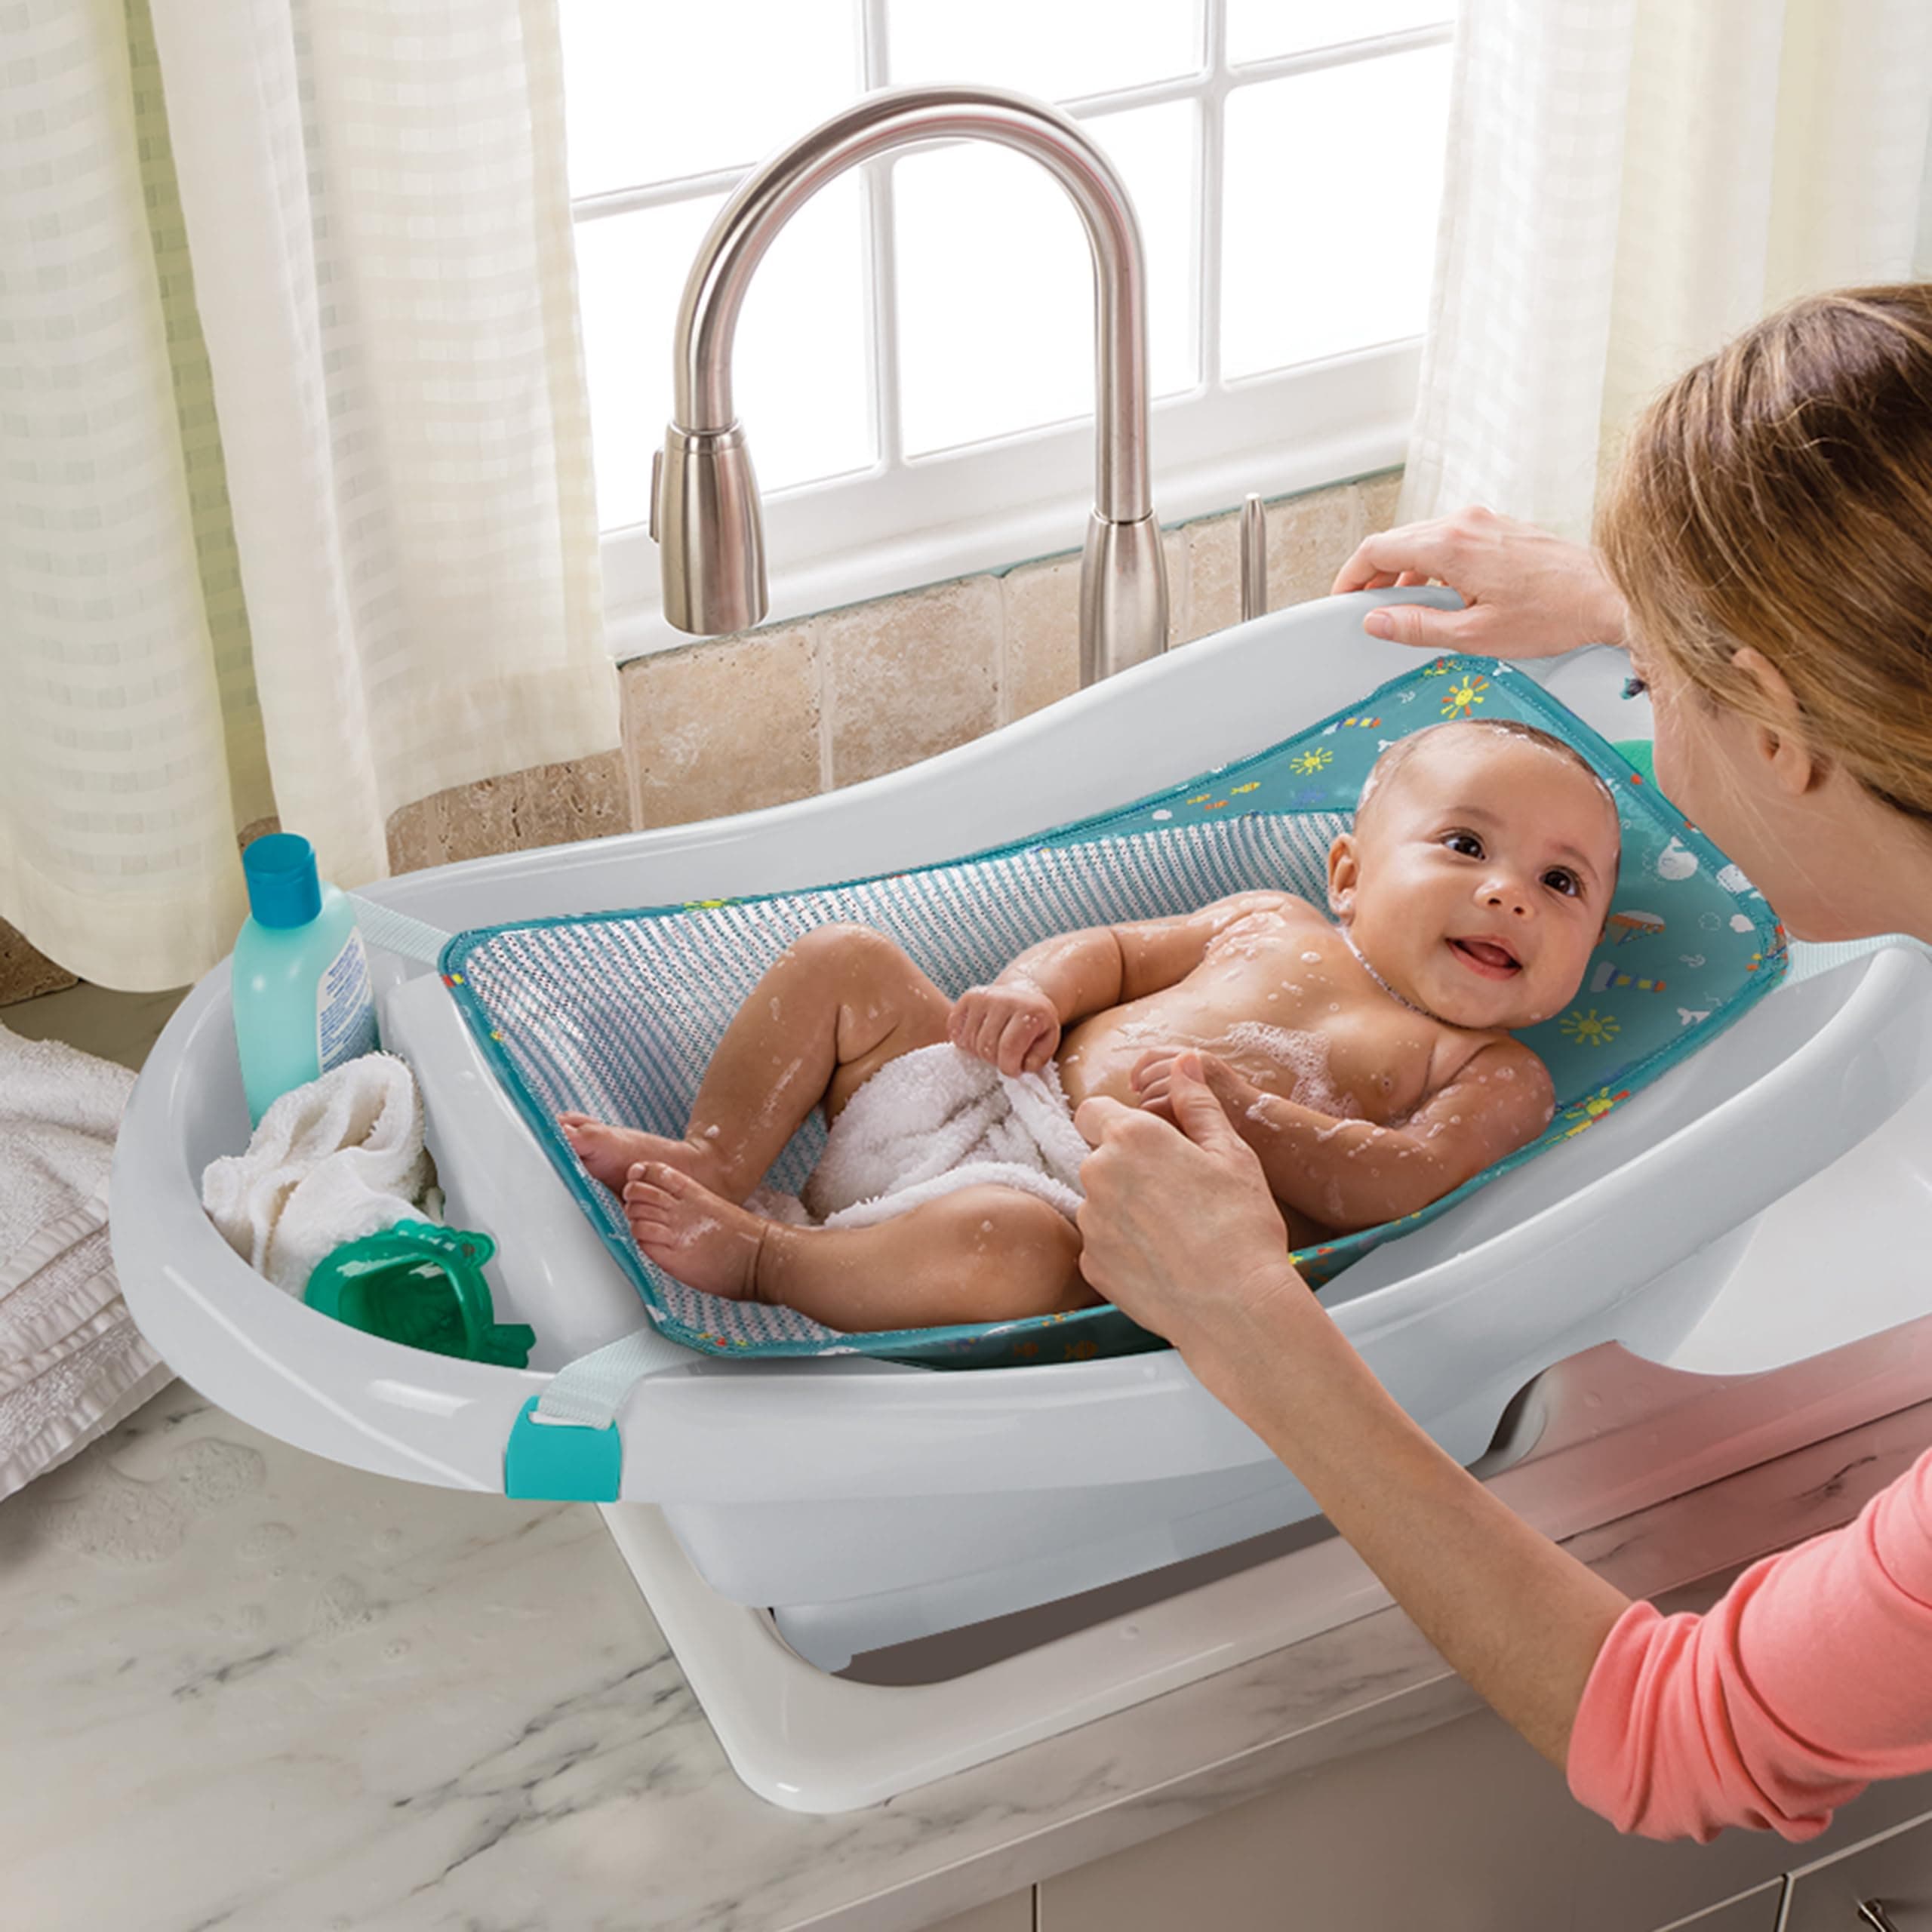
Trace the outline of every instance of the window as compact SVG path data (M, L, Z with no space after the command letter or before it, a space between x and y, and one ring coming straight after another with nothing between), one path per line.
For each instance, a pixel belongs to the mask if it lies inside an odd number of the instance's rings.
M645 531L651 460L670 414L672 324L690 262L716 211L753 165L870 89L918 82L977 82L1036 94L1074 115L1122 174L1140 219L1149 269L1154 504L1164 524L1398 462L1407 439L1435 245L1455 0L708 0L700 7L561 0L570 175L612 646L620 659L685 641L657 613L657 551ZM763 495L773 620L1079 546L1092 497L1092 272L1077 215L1059 186L1027 158L980 143L903 149L841 177L792 220L758 271L741 317L734 361L736 398Z

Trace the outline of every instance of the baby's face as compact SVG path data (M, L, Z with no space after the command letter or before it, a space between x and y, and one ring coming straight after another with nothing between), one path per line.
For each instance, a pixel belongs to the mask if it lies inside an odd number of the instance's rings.
M1367 959L1404 997L1454 1025L1483 1029L1526 1027L1555 1015L1574 998L1611 906L1620 844L1615 810L1598 785L1568 759L1536 743L1484 730L1433 731L1379 788L1355 832L1338 839L1331 864L1331 903Z

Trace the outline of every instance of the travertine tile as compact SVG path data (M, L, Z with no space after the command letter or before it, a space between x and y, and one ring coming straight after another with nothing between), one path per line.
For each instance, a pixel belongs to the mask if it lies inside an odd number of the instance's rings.
M1377 533L1393 527L1398 520L1398 503L1404 472L1400 467L1360 480L1353 486L1361 497L1363 509L1362 535Z
M1000 721L1004 724L1025 717L1078 689L1078 624L1081 557L1076 552L1015 568L1002 578L1004 656L1001 684Z
M1268 601L1271 611L1327 595L1336 574L1361 540L1364 502L1355 485L1346 485L1297 494L1267 506Z
M1189 595L1182 642L1189 642L1239 622L1239 517L1238 514L1199 520L1185 527Z
M764 808L814 795L823 787L818 679L811 624L746 635L634 660L623 668L624 742L630 770L635 822L641 829Z
M835 612L817 621L825 703L831 728L831 783L842 787L906 765L971 740L995 726L998 715L1003 595L999 579L984 575Z
M41 954L12 925L0 920L0 1007L77 986L78 978Z
M614 751L585 759L545 764L446 789L392 814L386 829L392 872L605 835L630 829L622 752Z
M1187 639L1191 608L1190 574L1188 561L1188 540L1185 525L1163 531L1163 550L1167 575L1169 606L1168 648L1174 648Z
M400 808L389 817L385 829L389 860L392 876L445 863L445 817L438 794Z

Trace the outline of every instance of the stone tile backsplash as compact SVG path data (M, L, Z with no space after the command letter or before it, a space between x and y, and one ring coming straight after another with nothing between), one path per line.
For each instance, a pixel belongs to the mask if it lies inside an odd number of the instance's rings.
M795 623L635 660L623 667L625 748L638 828L666 826L789 801L872 778L953 747L1041 708L1077 689L1079 554L1073 552L839 609ZM1337 571L1364 536L1393 522L1401 472L1391 472L1272 502L1266 508L1270 608L1325 595ZM1226 512L1166 531L1172 646L1182 646L1239 620L1238 514Z
M439 793L398 811L387 828L392 872L768 808L869 779L957 746L1051 703L1078 688L1078 552L1071 552L644 658L622 666L622 749L586 759L517 771ZM1364 536L1393 523L1401 472L1394 470L1275 500L1266 506L1270 608L1324 595L1336 571ZM1172 646L1183 646L1239 620L1238 514L1225 512L1166 531ZM0 921L0 1007L74 982Z

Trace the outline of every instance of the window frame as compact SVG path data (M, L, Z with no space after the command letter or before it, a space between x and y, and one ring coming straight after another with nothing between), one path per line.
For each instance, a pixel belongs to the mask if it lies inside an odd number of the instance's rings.
M865 469L762 493L770 606L760 627L798 621L832 608L1079 549L1094 498L1094 430L1092 414L915 457L903 454L899 414L893 171L898 159L921 145L861 165L869 405L878 458ZM1204 0L1204 61L1193 74L1055 103L1084 126L1123 110L1191 101L1201 116L1195 248L1197 379L1193 387L1152 404L1155 512L1164 527L1231 509L1250 491L1275 497L1386 469L1405 457L1420 373L1422 337L1407 337L1275 371L1229 380L1220 368L1226 103L1242 88L1451 42L1453 20L1231 66L1227 54L1226 0ZM698 641L662 617L657 546L642 521L600 532L608 646L618 663ZM755 164L572 199L573 224L734 192ZM886 85L888 0L854 0L860 16L863 94ZM756 463L757 424L745 429Z

